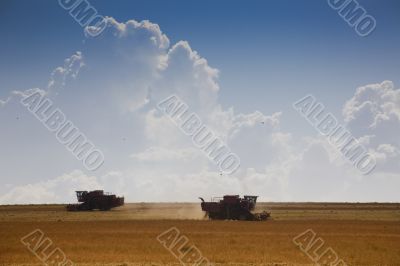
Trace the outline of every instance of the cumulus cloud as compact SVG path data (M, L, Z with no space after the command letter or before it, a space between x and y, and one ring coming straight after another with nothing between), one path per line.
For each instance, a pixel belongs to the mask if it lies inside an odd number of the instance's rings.
M362 122L366 122L363 126L374 128L387 121L394 120L397 124L400 120L400 89L395 89L392 81L385 81L379 84L371 84L364 86L358 88L353 96L345 105L343 109L343 114L346 122L350 123L360 119L364 118Z
M4 106L9 102L10 98L9 96L6 100L1 100L0 98L0 107L3 107Z
M159 25L146 20L140 22L133 20L129 20L125 23L121 23L117 21L111 17L106 17L107 23L107 29L105 34L110 34L114 36L118 39L122 38L127 39L141 40L146 42L149 41L156 47L161 50L168 48L170 43L168 38L160 29ZM86 37L96 39L97 37L93 37L90 35L86 35Z
M70 57L64 60L64 66L60 66L53 70L49 81L47 87L47 91L57 93L57 89L58 90L62 89L65 85L69 78L76 79L81 69L84 65L81 51L78 51Z
M377 84L371 84L364 86L358 88L353 96L345 105L343 109L343 115L348 127L356 136L365 140L365 144L370 150L377 160L377 170L386 172L399 173L400 169L400 159L399 154L400 144L400 140L398 136L400 132L400 89L396 89L392 81L385 81Z
M207 60L199 55L196 51L192 50L188 42L184 41L180 41L174 45L161 57L161 65L163 66L158 72L158 78L153 80L151 87L150 99L154 104L168 97L172 94L176 94L189 106L191 111L196 113L204 120L211 118L210 113L213 113L218 116L222 111L217 99L219 90L218 79L218 70L209 66Z
M52 72L49 79L47 87L43 89L39 88L33 88L22 90L12 90L7 100L0 100L0 107L4 106L17 97L17 99L23 98L37 92L42 95L53 96L57 95L59 90L61 90L65 87L66 83L69 79L74 79L78 76L79 72L84 65L82 55L79 51L64 60L64 65L55 68Z
M128 201L194 201L199 196L209 197L225 194L257 194L264 200L331 200L369 198L358 191L363 181L356 169L345 161L322 137L301 138L295 133L281 129L286 114L280 109L269 115L256 110L249 113L238 113L234 107L223 108L218 99L221 88L218 83L219 71L209 65L207 61L184 40L170 46L170 41L157 24L147 21L135 21L119 22L112 18L108 18L107 28L96 38L88 37L80 51L66 59L63 66L55 69L51 75L47 88L41 91L62 100L63 109L74 123L78 125L86 135L101 147L106 159L103 170L93 176L77 171L44 181L13 188L1 198L0 202L31 203L69 201L74 190L102 188L125 195ZM343 108L343 116L347 126L371 151L385 167L376 169L371 184L375 184L384 178L381 171L390 171L391 184L397 184L394 176L398 176L399 140L395 132L399 132L399 90L395 89L393 83L387 81L380 84L373 84L359 88ZM217 166L193 145L190 136L186 136L175 124L156 107L157 103L172 94L178 95L188 106L190 112L196 113L215 135L219 136L241 160L241 168L233 175L221 174ZM393 194L381 195L378 200L393 198ZM28 91L16 91L14 95L24 96Z
M96 177L86 175L79 170L75 170L70 173L62 175L58 177L36 183L13 187L6 193L0 197L0 204L31 204L48 203L46 204L55 203L64 203L67 201L75 202L75 190L88 190L101 189L102 187L98 182Z
M172 161L179 161L184 162L188 160L192 160L199 156L199 150L194 148L180 149L176 149L172 150L161 147L151 147L140 153L132 154L131 158L144 162L149 162Z

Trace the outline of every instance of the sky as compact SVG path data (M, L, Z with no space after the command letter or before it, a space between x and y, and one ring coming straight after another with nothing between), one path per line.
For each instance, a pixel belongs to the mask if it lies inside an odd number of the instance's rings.
M0 204L27 203L63 203L75 201L74 190L102 189L124 195L129 202L156 201L196 201L199 196L206 198L228 194L256 194L264 201L399 201L398 190L400 183L400 100L399 79L400 61L399 2L363 0L357 1L376 21L376 29L363 38L325 1L227 1L177 1L89 1L98 14L106 18L107 26L99 36L92 37L58 1L5 0L0 3L0 122L0 155L1 169ZM35 93L49 99L104 156L104 164L92 171L64 145L20 100ZM235 173L227 173L184 133L157 104L173 94L190 109L215 136L219 138L241 162ZM304 116L307 106L296 109L293 104L309 94L345 128L376 162L376 166L369 174L364 174Z

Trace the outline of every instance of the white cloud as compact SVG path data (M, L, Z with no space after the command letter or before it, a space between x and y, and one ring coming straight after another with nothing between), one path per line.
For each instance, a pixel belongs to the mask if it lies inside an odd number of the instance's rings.
M370 189L363 186L364 182L381 185L385 189L383 171L389 171L391 185L396 184L399 170L400 93L390 81L360 87L343 108L343 115L347 125L363 144L369 147L381 165L367 181L322 138L300 138L294 131L285 131L281 129L285 114L281 109L269 115L256 110L249 113L239 113L232 107L224 109L219 102L218 70L209 66L207 60L191 48L188 42L181 41L171 46L168 38L157 25L148 21L139 22L132 20L122 23L108 17L108 26L99 37L85 39L85 45L51 74L48 91L59 93L58 99L63 99L63 109L90 139L94 138L105 154L105 168L94 177L78 172L24 186L14 187L0 199L3 203L40 202L65 202L70 200L74 190L101 188L126 196L128 201L161 201L176 200L195 201L198 196L210 197L226 194L257 194L264 200L328 200L365 199L388 200L393 198L393 192L374 195L361 193ZM199 115L203 123L224 140L231 149L241 160L241 169L234 176L222 175L215 164L193 145L190 138L156 108L157 102L175 93L189 106L189 110ZM23 96L27 91L13 93Z
M0 197L0 204L26 204L49 203L64 203L67 201L76 202L75 193L76 190L88 190L101 189L102 187L98 182L96 177L84 175L80 170L75 170L70 173L62 175L58 177L37 183L13 187L4 195Z
M107 31L113 35L117 38L136 38L137 35L140 35L140 39L146 39L150 41L153 45L161 50L165 49L169 47L169 40L167 36L161 32L159 25L146 20L139 22L134 20L130 20L124 23L117 22L114 18L110 17L106 17L107 21ZM91 37L89 34L85 37L96 39L98 37Z
M131 158L135 159L142 162L157 162L168 161L166 162L175 161L179 161L183 162L194 159L199 156L199 150L194 148L178 149L169 149L162 147L150 147L142 152L131 155Z
M9 102L10 98L9 96L6 100L1 100L0 98L0 108L4 106Z
M76 79L81 69L84 65L82 53L78 51L70 57L64 60L64 66L57 67L51 74L50 81L48 82L47 91L50 92L54 92L56 95L58 90L62 89L65 85L69 78Z
M400 170L400 155L399 157L400 141L399 137L400 129L400 89L395 89L393 82L389 81L385 81L379 84L371 84L364 86L358 88L353 96L345 105L343 109L344 118L350 131L358 137L369 140L365 144L370 150L377 160L377 171L390 172L398 174Z
M15 96L19 98L23 98L37 92L41 93L43 95L48 95L53 96L57 95L59 90L63 89L69 79L74 79L78 76L79 72L84 65L84 64L81 52L78 51L74 54L68 58L64 59L64 65L55 68L52 72L46 89L34 88L23 90L12 90L9 97L5 100L0 100L0 107L4 106L14 99Z
M375 128L381 124L390 121L394 120L395 124L400 122L400 89L395 89L392 81L385 81L379 84L370 84L365 86L359 87L354 95L345 105L343 109L343 114L346 122L351 123L358 119L364 119L360 122L365 122L364 126Z

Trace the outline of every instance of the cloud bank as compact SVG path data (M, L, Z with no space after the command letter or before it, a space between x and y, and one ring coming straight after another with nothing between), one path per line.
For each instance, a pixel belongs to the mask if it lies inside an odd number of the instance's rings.
M285 131L280 128L286 113L295 110L278 110L268 115L256 110L250 113L238 113L234 107L223 108L218 99L221 88L218 83L219 71L209 65L207 61L185 41L180 41L173 45L157 24L147 21L136 21L118 22L113 18L108 18L107 27L99 37L87 37L82 48L51 73L47 88L41 90L54 99L59 105L84 132L102 147L106 160L104 166L96 173L87 173L75 168L67 169L56 177L50 176L44 181L30 182L28 176L25 184L10 185L0 198L0 203L58 203L74 201L74 190L103 188L126 196L128 201L196 201L198 196L210 197L225 194L257 194L263 200L284 201L397 201L398 193L394 188L400 185L399 157L400 153L400 91L389 81L359 87L343 107L342 114L347 127L377 158L378 166L371 175L363 176L330 147L326 140L316 134L307 138L301 137L294 131ZM216 166L156 107L157 103L172 94L179 96L241 159L241 168L234 175L222 175ZM38 89L32 89L25 91L14 91L9 98L0 102L0 106L4 111L9 102ZM64 165L65 159L54 154L49 150L49 162ZM43 164L35 175L45 175L47 165ZM47 136L40 140L45 144L52 138ZM54 146L55 151L62 150L63 146Z

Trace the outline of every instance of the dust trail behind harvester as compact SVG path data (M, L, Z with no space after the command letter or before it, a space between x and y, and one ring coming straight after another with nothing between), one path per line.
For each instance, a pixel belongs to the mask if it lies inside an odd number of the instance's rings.
M206 218L203 211L201 209L199 205L200 204L188 204L177 210L177 212L179 216L178 218L181 219L192 219L197 220L204 219Z
M200 204L196 203L178 203L180 204L172 203L129 203L122 207L113 210L113 212L119 216L130 219L140 220L145 219L157 220L170 219L176 219L183 220L187 219L198 220L204 219L204 214L201 209Z

